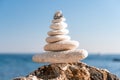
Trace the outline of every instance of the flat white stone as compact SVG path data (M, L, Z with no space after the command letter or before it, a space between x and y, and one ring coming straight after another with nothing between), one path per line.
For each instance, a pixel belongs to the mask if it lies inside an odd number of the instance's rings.
M47 33L49 36L60 35L64 35L69 33L69 30L65 29L61 29L63 30L52 30Z
M55 36L51 36L46 38L46 42L51 43L52 43L64 40L70 40L71 39L70 36L64 35L57 35Z
M78 41L68 40L65 40L57 42L53 43L50 43L45 45L44 48L45 51L57 51L70 50L75 49L79 46L79 42Z
M55 30L59 30L64 29L68 26L67 25L65 22L61 22L59 23L55 23L51 24L50 28Z
M57 23L66 21L66 19L62 17L63 18L57 19L52 20L52 23Z
M84 59L88 56L88 52L86 50L82 49L78 49L76 50L70 50L66 51L52 52L51 51L43 52L42 54L38 54L34 56L32 57L34 58L32 58L34 62L41 62L56 63L67 63L78 62L80 60Z

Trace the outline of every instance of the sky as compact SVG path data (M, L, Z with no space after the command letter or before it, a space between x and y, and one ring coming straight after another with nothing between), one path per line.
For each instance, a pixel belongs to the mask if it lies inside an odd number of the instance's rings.
M44 51L43 48L46 43L44 39L48 36L47 33L50 29L49 27L53 18L54 13L59 10L61 10L62 11L68 25L67 29L70 31L69 36L70 34L72 40L75 40L80 42L79 49L85 49L90 53L120 53L120 0L0 0L0 53L38 53Z

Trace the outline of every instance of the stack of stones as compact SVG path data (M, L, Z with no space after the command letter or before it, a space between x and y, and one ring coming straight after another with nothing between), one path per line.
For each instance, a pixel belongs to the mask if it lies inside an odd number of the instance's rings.
M42 62L57 63L65 63L78 62L78 61L83 59L87 57L88 55L87 51L83 49L77 49L79 45L79 42L78 41L70 40L71 39L70 36L66 35L69 33L69 30L66 29L67 25L65 22L65 20L66 20L62 14L62 12L61 11L57 11L54 16L54 20L53 18L52 23L50 27L52 30L48 32L48 36L50 36L46 38L46 40L47 44L44 47L45 52L42 53L37 55L33 56L33 61L38 62Z
M54 16L54 20L52 21L52 25L49 27L54 30L48 32L48 35L51 37L47 37L46 40L48 44L46 45L45 45L44 49L47 51L58 51L56 52L60 51L63 51L76 49L79 45L79 42L78 41L74 41L70 40L70 36L66 35L66 33L67 35L69 31L66 29L64 29L68 26L67 25L64 21L65 21L65 19L62 14L61 12L56 12L56 14Z

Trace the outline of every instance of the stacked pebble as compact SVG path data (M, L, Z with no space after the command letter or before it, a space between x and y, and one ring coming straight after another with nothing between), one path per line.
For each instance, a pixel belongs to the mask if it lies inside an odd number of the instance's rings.
M47 44L44 47L45 52L43 52L40 54L33 56L33 61L38 62L42 62L57 63L67 63L78 62L80 60L84 59L88 56L88 52L86 50L82 49L75 49L78 48L79 44L79 42L77 41L69 40L71 39L70 36L66 35L70 32L65 28L67 28L67 24L65 23L65 19L66 20L62 14L62 13L63 12L59 11L55 13L54 18L52 21L52 23L50 27L52 30L48 32L48 36L50 36L46 38L46 40Z
M68 26L67 25L64 21L66 20L63 16L61 11L59 11L55 13L54 20L52 21L52 25L50 27L52 30L48 32L49 37L46 38L46 42L49 44L45 45L44 50L47 51L60 51L71 50L75 49L79 46L79 42L77 41L73 41L69 39L71 39L70 36L66 35L67 34L70 32L66 29L64 29Z

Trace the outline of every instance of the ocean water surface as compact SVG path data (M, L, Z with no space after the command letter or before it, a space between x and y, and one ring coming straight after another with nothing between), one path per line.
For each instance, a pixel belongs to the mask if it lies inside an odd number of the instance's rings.
M16 77L21 76L25 76L36 69L41 66L46 65L45 63L34 63L32 60L32 58L33 54L22 54L24 53L20 54L5 54L1 53L0 56L0 80L11 80ZM107 55L102 55L94 54L90 54L86 59L82 61L91 66L94 66L100 68L107 69L112 73L116 74L119 78L120 76L120 63L119 58L120 60L120 55L113 55L115 54Z

